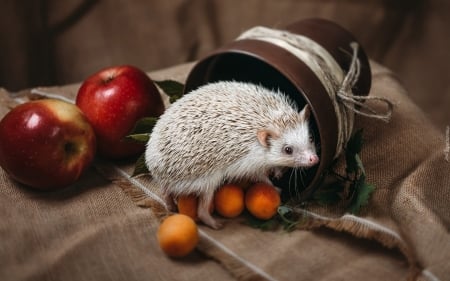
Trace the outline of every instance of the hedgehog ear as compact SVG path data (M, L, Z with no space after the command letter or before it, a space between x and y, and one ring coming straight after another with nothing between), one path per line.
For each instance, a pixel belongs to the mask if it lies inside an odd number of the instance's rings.
M279 138L279 134L273 130L269 129L262 129L257 132L257 138L260 144L264 147L269 147L270 143L270 139L275 139Z
M306 121L309 120L311 109L310 110L310 105L308 104L306 104L300 113L301 118Z

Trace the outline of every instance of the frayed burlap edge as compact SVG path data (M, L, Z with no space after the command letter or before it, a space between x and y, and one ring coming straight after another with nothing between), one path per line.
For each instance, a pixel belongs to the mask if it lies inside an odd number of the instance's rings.
M206 256L214 260L226 268L236 279L245 281L264 280L276 280L261 269L240 257L229 249L200 229L199 234L200 239L196 249ZM121 188L124 193L139 207L149 209L158 221L162 220L171 213L161 201L163 197L158 194L152 193L149 195L150 190L144 190L136 185L136 179L124 173L116 165L101 161L97 161L94 165L97 172L105 178ZM160 199L155 199L157 197Z
M404 256L407 260L409 265L409 274L406 280L416 280L420 274L421 270L414 253L398 233L395 232L384 226L367 219L350 214L346 214L338 218L330 218L302 209L296 208L294 211L303 215L305 218L304 222L297 227L298 229L307 230L317 229L323 227L340 232L348 233L356 237L375 241L387 248L392 249L398 249Z

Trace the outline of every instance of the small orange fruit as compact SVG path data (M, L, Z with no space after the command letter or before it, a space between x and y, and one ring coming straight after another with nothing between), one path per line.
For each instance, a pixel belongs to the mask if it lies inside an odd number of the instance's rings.
M267 220L273 217L277 212L277 210L281 202L280 196L277 190L272 186L266 183L256 183L247 190L245 197L245 205L248 211L255 217L260 219Z
M244 193L243 189L239 185L233 184L226 184L220 188L215 192L214 199L214 205L215 209L218 213L224 217L228 218L232 218L236 217L241 214L245 207L244 202Z
M182 214L174 214L164 219L160 225L157 234L157 239L162 250L170 257L183 257L190 253L196 246L199 240L198 229L196 224L193 219L186 215Z
M184 214L190 217L194 220L196 221L198 218L197 212L198 206L198 197L194 195L182 195L177 198L177 205L178 211L180 214Z
M198 221L198 210L199 198L195 195L191 194L189 195L180 195L177 199L177 203L178 213L187 215L187 216L191 217L194 221ZM209 207L209 213L211 214L214 210L214 202L211 202L211 204Z

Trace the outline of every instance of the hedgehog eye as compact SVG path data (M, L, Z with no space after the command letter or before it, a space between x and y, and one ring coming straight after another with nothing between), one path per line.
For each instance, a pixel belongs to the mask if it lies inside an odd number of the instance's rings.
M286 155L291 155L293 152L293 148L290 146L285 146L283 149L284 153L288 154Z
M309 140L311 144L314 140L312 136L310 136L309 139Z

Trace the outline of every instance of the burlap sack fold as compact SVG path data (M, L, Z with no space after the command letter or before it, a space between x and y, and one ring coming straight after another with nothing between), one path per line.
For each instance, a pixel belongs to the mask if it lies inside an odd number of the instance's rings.
M356 216L346 214L342 208L311 206L304 213L310 218L309 223L292 232L282 230L264 231L252 228L245 223L245 219L224 220L226 227L219 232L200 225L201 241L197 251L186 259L174 260L167 258L157 246L155 235L161 210L160 193L148 177L129 178L133 168L133 162L116 163L97 161L89 172L73 187L54 193L40 193L29 190L11 181L4 172L0 171L0 209L3 216L0 226L0 277L4 280L189 280L203 278L210 280L330 280L448 280L450 275L450 212L448 206L450 199L450 165L445 159L447 144L443 133L434 128L420 110L411 102L403 88L388 69L372 63L373 83L371 95L387 97L395 103L394 116L389 124L367 118L358 118L356 127L364 128L364 143L361 155L369 181L377 187L367 206ZM183 82L192 64L188 64L149 74L154 79L173 79ZM73 100L79 85L56 88L43 88L33 92L61 96ZM0 92L1 102L0 113L5 114L12 101L5 92ZM28 91L17 94L23 99Z

